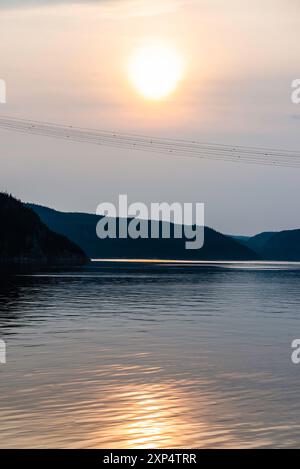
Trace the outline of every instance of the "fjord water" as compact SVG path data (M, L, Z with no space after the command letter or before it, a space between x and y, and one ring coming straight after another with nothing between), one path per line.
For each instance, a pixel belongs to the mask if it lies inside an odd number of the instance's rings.
M296 264L158 264L94 263L82 269L34 274L9 275L1 278L0 295L0 338L7 342L7 363L0 366L0 447L128 448L163 447L219 448L234 447L298 447L300 431L300 367L291 363L291 341L300 336L300 266Z

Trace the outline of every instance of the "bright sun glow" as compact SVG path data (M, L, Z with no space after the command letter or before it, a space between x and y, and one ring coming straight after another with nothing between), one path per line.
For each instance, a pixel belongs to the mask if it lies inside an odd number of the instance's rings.
M159 100L174 92L183 74L183 67L180 59L176 51L171 48L158 44L146 45L138 49L133 55L129 64L129 75L132 82L137 91L147 99Z

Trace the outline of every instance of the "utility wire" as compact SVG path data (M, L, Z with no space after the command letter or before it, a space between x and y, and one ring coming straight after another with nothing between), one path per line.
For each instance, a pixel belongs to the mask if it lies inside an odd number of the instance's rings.
M38 135L78 142L95 144L101 146L105 146L114 148L136 150L177 156L245 163L252 164L269 165L283 167L300 167L300 151L274 149L269 148L234 145L229 145L210 143L206 143L195 140L188 140L169 138L160 138L128 133L115 132L111 131L70 126L54 123L10 117L8 116L0 116L0 128L24 134Z

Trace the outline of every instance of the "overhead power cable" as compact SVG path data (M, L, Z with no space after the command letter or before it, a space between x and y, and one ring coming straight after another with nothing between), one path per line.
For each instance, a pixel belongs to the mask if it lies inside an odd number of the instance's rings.
M135 150L185 157L245 163L252 164L268 165L284 167L300 167L300 150L298 151L248 146L219 144L202 142L195 140L187 140L171 138L160 138L128 133L117 132L98 129L91 129L41 121L9 117L10 116L0 116L0 128L2 129L25 134L30 134L62 139L77 142L88 143L125 150Z

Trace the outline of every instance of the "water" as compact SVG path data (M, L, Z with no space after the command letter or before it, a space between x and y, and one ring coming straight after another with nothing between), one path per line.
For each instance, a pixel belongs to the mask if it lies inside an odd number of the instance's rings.
M0 290L0 337L7 343L7 363L0 366L0 447L127 448L167 447L214 448L243 447L298 447L300 440L300 367L291 363L291 341L300 336L300 266L296 264L222 264L178 265L170 263L158 264L95 263L77 270L1 277Z

